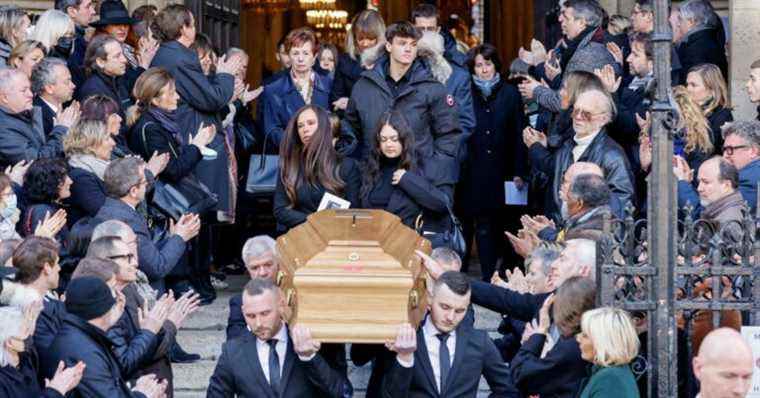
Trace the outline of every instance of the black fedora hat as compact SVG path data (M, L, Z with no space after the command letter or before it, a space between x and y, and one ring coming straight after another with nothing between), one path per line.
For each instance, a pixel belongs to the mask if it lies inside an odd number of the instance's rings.
M109 0L102 3L100 7L100 16L99 20L91 23L90 26L95 27L100 27L110 25L114 25L123 24L130 25L135 22L130 16L126 8L121 0Z

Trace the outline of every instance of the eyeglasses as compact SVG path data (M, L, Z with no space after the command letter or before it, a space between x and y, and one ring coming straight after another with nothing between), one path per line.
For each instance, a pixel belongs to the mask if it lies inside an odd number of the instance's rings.
M723 149L723 154L728 155L733 155L736 150L750 148L750 146L748 145L738 145L734 146L724 146Z
M138 187L145 185L149 184L148 183L147 179L144 179L138 182L138 183L133 186Z
M134 258L135 260L135 255L131 253L127 253L129 254L123 254L108 256L108 259L113 260L121 259L122 258L126 258L130 264Z
M592 121L595 117L606 114L606 112L595 113L588 111L576 108L574 108L571 114L573 119L579 119L583 121L588 122Z
M426 31L430 32L434 32L434 33L438 31L438 26L427 26L423 27L417 27L417 29L423 32Z

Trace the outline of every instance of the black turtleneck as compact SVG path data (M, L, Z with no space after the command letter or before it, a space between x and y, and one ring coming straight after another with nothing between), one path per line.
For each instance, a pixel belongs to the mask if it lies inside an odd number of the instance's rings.
M380 168L380 177L370 193L368 199L372 208L385 209L393 192L394 187L391 183L393 174L398 168L400 157L389 159L381 155Z

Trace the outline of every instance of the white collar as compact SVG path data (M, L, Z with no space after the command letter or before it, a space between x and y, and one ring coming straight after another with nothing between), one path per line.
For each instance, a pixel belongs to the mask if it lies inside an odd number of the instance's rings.
M601 131L600 129L600 131L582 138L578 138L576 134L573 138L573 139L578 146L588 146L593 140Z
M442 333L434 324L432 320L432 316L429 313L423 326L423 332L425 336L436 337L437 335ZM456 334L456 328L449 333L450 338L455 338Z
M40 96L39 98L49 107L52 109L54 113L58 113L59 111L58 107L54 105L47 101L44 97Z
M278 343L283 342L287 343L288 339L287 328L285 323L283 322L280 329L272 338L273 339L277 340ZM256 337L257 341L261 344L267 345L267 341L259 339L260 338ZM250 328L248 328L249 330L250 332Z

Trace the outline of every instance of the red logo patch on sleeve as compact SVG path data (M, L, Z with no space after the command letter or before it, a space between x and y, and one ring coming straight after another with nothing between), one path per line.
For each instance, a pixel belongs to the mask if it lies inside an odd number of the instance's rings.
M449 107L453 107L455 104L455 102L453 96L449 94L449 95L446 96L446 102Z

